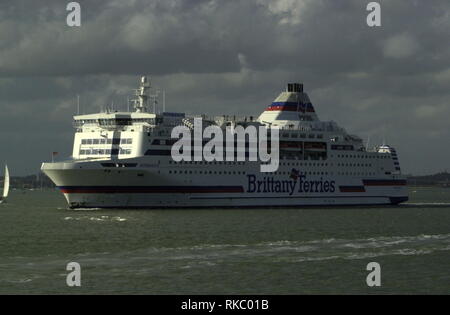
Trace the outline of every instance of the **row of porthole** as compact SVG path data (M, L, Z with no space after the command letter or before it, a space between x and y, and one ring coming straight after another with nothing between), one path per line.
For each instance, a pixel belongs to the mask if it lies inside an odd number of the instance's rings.
M111 149L89 149L83 150L83 149L78 153L81 155L109 155L113 152L112 151ZM128 155L132 153L131 149L120 149L118 152L118 154L124 155Z
M376 173L370 172L365 172L367 173L361 172L337 172L337 175L341 175L358 176L372 176L376 175Z
M228 171L230 172L222 171L195 171L197 170L191 171L173 171L169 170L169 174L198 174L203 175L201 174L207 175L209 174L214 175L223 175L244 175L247 173L243 171Z
M245 162L234 162L222 161L224 162L218 161L209 162L193 161L184 161L176 162L169 160L169 164L180 164L201 165L244 165L247 163ZM296 162L298 163L281 163L278 165L283 166L309 166L324 167L328 166L328 163L300 163ZM330 164L331 166L334 164Z
M362 159L366 158L367 159L373 159L377 158L386 159L390 157L391 156L383 155L376 155L378 156L372 155L339 155L338 153L337 157L340 158L358 158Z
M233 171L173 171L169 170L168 174L188 174L211 175L245 175L247 172ZM358 176L373 176L376 174L372 172L338 172L337 175ZM334 174L333 172L327 173L329 172L302 172L302 174L307 175L320 175L325 176ZM272 175L291 175L291 172L276 172L272 173L267 173L267 176Z
M372 164L354 164L348 163L344 164L338 163L337 166L340 167L372 167Z
M170 160L169 159L169 164L182 164L201 165L243 165L246 163L244 162L233 162L225 161L221 162L215 161L210 162L202 161L183 161L177 162Z

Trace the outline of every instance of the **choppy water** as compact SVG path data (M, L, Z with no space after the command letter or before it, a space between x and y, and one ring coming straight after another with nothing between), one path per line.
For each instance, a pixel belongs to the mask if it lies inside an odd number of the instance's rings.
M57 191L12 191L8 204L0 205L0 294L27 293L122 293L149 294L243 294L368 293L450 293L450 189L412 188L410 196L412 201L400 207L340 208L315 209L217 210L89 210L79 211L67 210L64 199ZM82 288L66 287L66 264L72 261L80 263L82 270ZM366 284L366 265L373 261L380 263L382 270L382 287L369 289Z

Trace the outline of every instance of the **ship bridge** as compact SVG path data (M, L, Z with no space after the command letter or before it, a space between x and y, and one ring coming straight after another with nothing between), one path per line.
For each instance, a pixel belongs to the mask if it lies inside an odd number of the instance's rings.
M105 129L110 130L121 129L127 126L136 125L142 125L150 127L154 127L158 122L158 116L152 113L134 112L113 112L111 113L100 113L74 116L74 127L78 129L85 127L91 127Z

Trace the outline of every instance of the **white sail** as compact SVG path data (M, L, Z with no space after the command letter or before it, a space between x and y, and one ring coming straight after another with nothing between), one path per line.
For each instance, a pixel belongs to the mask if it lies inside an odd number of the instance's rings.
M5 165L5 172L4 185L3 194L3 198L6 198L8 196L9 190L10 180L9 175L9 171L7 165Z

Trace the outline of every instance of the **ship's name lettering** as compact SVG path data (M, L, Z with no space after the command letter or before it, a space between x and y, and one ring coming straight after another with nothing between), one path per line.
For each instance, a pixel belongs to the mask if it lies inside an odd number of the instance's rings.
M269 177L265 177L259 180L255 175L247 175L248 180L247 191L249 193L289 193L289 195L293 195L297 190L297 193L322 193L335 192L335 181L333 180L329 181L322 178L319 180L308 180L306 175L299 175L297 180L292 179L288 180L277 180Z

